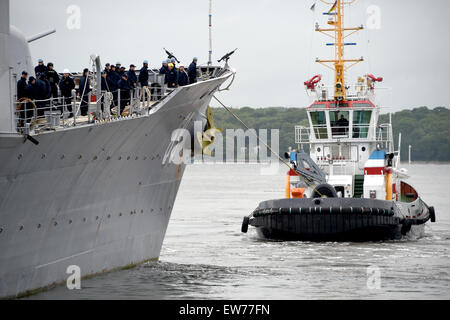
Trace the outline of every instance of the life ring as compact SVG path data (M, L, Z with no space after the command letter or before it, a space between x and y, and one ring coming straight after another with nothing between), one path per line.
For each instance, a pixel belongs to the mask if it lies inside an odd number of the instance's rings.
M383 80L383 78L381 77L375 77L374 75L370 74L368 74L367 77L371 79L374 82L382 82Z
M243 218L243 220L241 230L242 233L247 233L248 229L249 221L249 217L247 216Z
M20 111L22 106L24 102L28 102L31 103L34 108L35 113L34 115L35 121L37 118L37 107L35 103L30 99L26 97L23 97L18 100L18 104L16 108L17 113L18 112Z
M332 198L338 198L337 193L335 189L332 185L328 184L321 184L314 188L314 192L313 193L312 198L319 198L323 197Z
M315 75L314 77L309 80L304 82L304 85L308 88L306 89L314 90L317 83L321 81L322 76L320 75Z
M29 103L33 106L34 110L34 122L38 121L37 120L37 115L38 113L36 104L30 99L26 97L23 97L19 99L18 102L16 109L16 113L18 120L18 127L24 127L24 121L26 121L26 115L25 113L24 116L25 119L21 119L20 113L22 106L24 103L25 102Z

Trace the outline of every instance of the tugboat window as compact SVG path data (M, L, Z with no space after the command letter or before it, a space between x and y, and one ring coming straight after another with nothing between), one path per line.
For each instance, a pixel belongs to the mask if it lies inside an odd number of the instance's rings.
M326 120L325 112L323 111L318 111L316 112L311 112L310 114L312 125L316 139L327 139L328 137L327 131Z
M355 110L353 116L353 138L367 138L372 111L359 111Z
M326 108L326 104L314 104L310 106L312 107L310 108Z
M332 132L333 138L335 137L339 137L344 138L348 137L349 125L349 112L347 111L331 111L330 114L330 121Z

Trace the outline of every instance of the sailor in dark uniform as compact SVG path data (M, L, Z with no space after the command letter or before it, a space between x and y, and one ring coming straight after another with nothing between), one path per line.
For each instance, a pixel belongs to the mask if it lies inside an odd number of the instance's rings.
M120 76L116 71L116 67L115 65L111 65L111 71L108 73L106 78L107 82L110 92L112 92L113 96L114 106L118 105L118 100L117 102L118 96L118 81L120 80Z
M197 64L198 58L196 57L194 57L192 62L189 66L188 70L189 84L196 83L197 81Z
M141 86L142 87L148 87L148 81L149 77L148 72L148 61L146 60L143 61L143 66L140 70L139 75L139 79L138 79Z
M188 76L185 70L183 65L180 65L178 72L178 85L181 86L185 86L189 84Z
M37 96L37 93L38 89L36 83L36 79L32 76L30 76L28 82L27 86L25 88L25 97L29 98L31 100L35 100ZM24 117L26 118L26 122L30 122L34 114L35 111L33 106L29 103L25 103L22 108L23 111L24 109Z
M127 76L129 84L132 90L134 91L134 90L137 86L137 79L138 81L135 71L135 65L133 64L131 64L129 69L127 73Z
M168 64L169 69L165 77L165 85L169 88L176 88L178 85L178 73L175 69L173 64L171 63Z
M38 73L45 73L47 71L47 67L44 64L42 59L39 59L38 61L38 65L34 68L35 71L36 77Z
M68 69L64 69L63 73L63 77L61 79L59 83L59 87L64 100L64 104L66 105L66 109L70 112L69 117L73 117L72 102L72 91L75 87L75 83L73 79L73 78L70 77L70 73Z
M22 99L20 98L26 97L26 90L28 73L25 71L23 71L21 75L21 77L17 83L17 100Z
M86 116L88 112L89 94L91 90L90 86L89 71L86 67L83 71L83 75L80 80L79 85L79 95L81 99L80 109L81 113L82 116Z
M164 60L162 63L162 67L160 69L159 73L162 74L166 74L168 70L168 60Z
M27 77L28 75L26 71L23 71L20 78L17 83L17 100L19 100L27 96L26 92L27 82ZM23 102L20 112L20 118L21 120L25 119L26 115L26 111L23 111L27 109L26 102ZM22 124L23 126L23 121Z
M38 73L37 76L36 83L37 93L35 99L39 100L36 104L38 111L38 116L41 117L44 115L45 111L49 111L49 102L48 100L51 96L51 90L49 81L45 79L45 74L41 73Z
M111 67L110 63L106 63L105 66L104 72L109 73L111 71Z
M60 79L59 75L58 74L53 68L53 63L49 62L47 65L47 70L45 74L46 75L46 79L49 81L50 85L51 95L55 98L59 97L58 96L58 86Z
M121 78L118 82L117 84L120 91L120 112L118 113L122 114L123 109L124 111L125 106L130 104L130 93L131 87L130 87L127 74L124 73Z

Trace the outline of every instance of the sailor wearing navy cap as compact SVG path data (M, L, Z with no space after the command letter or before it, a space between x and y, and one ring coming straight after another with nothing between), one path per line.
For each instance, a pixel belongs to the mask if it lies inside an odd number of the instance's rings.
M123 74L122 74L121 78L118 82L118 87L120 91L120 107L121 105L120 111L120 115L124 109L126 105L130 103L130 92L131 88L129 84L128 77L126 73L125 73Z
M42 59L38 59L38 65L35 67L35 71L36 77L38 73L45 73L47 71L47 67L45 66L43 61Z
M137 86L137 79L138 81L135 71L135 65L133 64L131 64L128 72L127 73L128 81L131 88L132 89L134 90Z
M111 71L111 67L110 63L106 63L105 66L104 72L108 73L107 74Z
M49 62L47 65L46 77L50 84L51 94L54 98L57 98L58 96L58 86L60 79L60 78L58 74L53 68L53 63Z
M91 91L90 84L90 80L88 75L89 71L86 67L83 71L83 75L80 80L79 85L79 94L82 99L80 106L81 116L86 116L88 112L88 104L89 92Z
M143 61L143 66L140 70L139 75L139 82L142 88L143 87L147 87L148 85L148 77L149 79L148 72L148 61L146 60Z
M189 66L188 70L189 84L196 83L197 81L197 64L198 58L196 57L194 57L192 62Z
M168 63L171 61L168 59L164 60L162 63L162 67L160 69L159 73L162 74L166 74L168 70Z
M18 100L26 96L26 90L28 73L25 71L23 71L21 75L21 77L17 83L17 100Z

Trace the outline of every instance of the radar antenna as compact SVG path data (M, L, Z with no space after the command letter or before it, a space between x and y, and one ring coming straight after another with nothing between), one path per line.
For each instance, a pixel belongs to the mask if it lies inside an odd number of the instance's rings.
M180 62L173 54L174 53L172 53L165 48L163 48L167 55L169 59L170 59L174 58L177 63L181 63Z
M230 59L231 55L233 55L237 49L237 48L232 51L226 54L221 58L218 61L219 63L224 60L225 60L227 66L228 64L228 60Z

